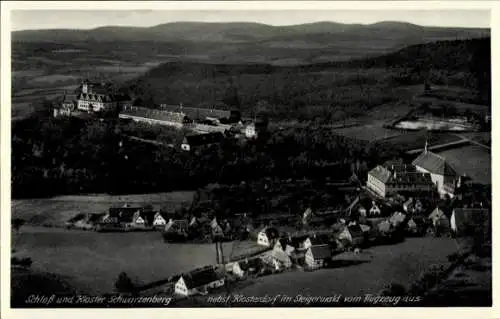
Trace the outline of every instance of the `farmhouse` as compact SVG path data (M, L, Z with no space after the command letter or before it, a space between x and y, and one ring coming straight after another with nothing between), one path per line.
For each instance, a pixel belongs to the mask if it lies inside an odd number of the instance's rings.
M415 168L409 165L391 162L389 162L383 165L379 165L373 169L368 174L367 187L373 192L381 197L386 197L386 196L401 192L428 192L432 191L434 186L430 174L423 173L415 171Z
M264 227L257 235L257 244L262 246L269 247L274 246L275 242L279 239L279 233L277 229L270 227Z
M444 158L434 153L427 150L427 141L423 153L414 160L413 164L416 168L418 172L430 173L432 181L437 187L438 192L441 196L448 195L453 197L457 184L460 179L458 174Z
M471 236L481 234L483 234L487 236L491 236L491 215L489 209L473 208L457 208L454 209L450 219L450 225L453 232L456 236Z
M213 145L221 143L224 138L223 134L219 132L215 132L213 133L191 135L185 136L183 140L181 145L181 149L185 151L190 151L196 148L196 147Z
M317 246L312 246L306 251L305 256L305 266L310 269L316 269L324 267L329 260L331 260L332 255L329 245L321 245Z
M213 267L207 267L207 268L194 271L188 274L181 276L177 281L175 285L175 293L182 296L189 296L199 294L207 294L209 290L224 286L225 282L225 278L221 274L217 273Z

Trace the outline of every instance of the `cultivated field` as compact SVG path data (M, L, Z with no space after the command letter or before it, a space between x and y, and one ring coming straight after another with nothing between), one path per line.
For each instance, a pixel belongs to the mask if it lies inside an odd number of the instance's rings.
M69 230L58 228L50 228L26 226L21 229L21 235L13 238L15 243L14 248L33 259L33 271L48 272L64 276L79 291L96 294L113 292L115 282L120 272L124 271L134 280L141 284L164 279L176 274L191 270L201 266L216 263L216 257L215 244L170 244L164 243L160 232L131 233L98 233L89 231ZM225 243L224 248L224 254L231 255L233 243ZM242 247L248 247L252 245L242 244Z
M458 248L457 244L453 239L425 237L426 238L410 238L401 244L375 247L367 251L373 258L371 262L346 267L331 269L324 269L313 272L292 272L260 278L252 285L244 288L237 292L249 296L282 295L295 296L299 294L306 296L310 295L317 296L331 296L337 294L345 296L362 296L366 294L377 294L387 283L398 283L406 286L414 281L433 264L446 264L448 255L457 252Z
M457 172L461 174L465 173L475 181L484 184L491 184L492 176L492 160L490 151L478 145L471 145L439 152L438 154L445 158L457 171Z
M83 196L79 195L71 196L61 196L48 199L32 199L12 200L11 206L12 210L12 218L23 218L33 225L47 225L62 226L70 218L78 213L93 213L106 212L110 207L121 206L125 204L136 205L145 205L150 204L157 209L164 207L174 209L184 203L189 204L192 200L193 192L173 192L169 193L165 193L134 195L120 195L116 196L106 195L95 195Z

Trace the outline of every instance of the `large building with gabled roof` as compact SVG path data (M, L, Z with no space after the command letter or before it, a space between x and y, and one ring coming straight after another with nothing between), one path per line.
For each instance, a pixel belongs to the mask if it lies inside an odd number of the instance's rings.
M381 197L385 197L389 195L397 193L426 192L430 192L434 190L434 186L430 174L422 172L418 172L414 166L405 164L401 161L388 161L382 165L378 165L368 173L367 186L371 191Z
M447 162L445 158L428 150L426 144L424 150L412 163L418 172L429 173L433 182L437 187L437 189L441 196L448 195L453 197L458 181L459 183L460 176L451 165Z

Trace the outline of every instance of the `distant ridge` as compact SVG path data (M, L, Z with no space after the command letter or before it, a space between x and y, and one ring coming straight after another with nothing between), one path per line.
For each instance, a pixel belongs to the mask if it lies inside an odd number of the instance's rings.
M331 40L335 40L334 35L339 34L365 37L380 36L380 32L384 32L387 37L405 38L410 36L424 38L428 37L435 40L455 38L470 38L490 36L490 29L482 28L427 27L404 22L390 21L384 21L371 24L347 24L323 21L313 23L284 26L274 26L260 23L242 22L219 23L215 22L173 22L150 27L106 26L86 30L80 29L53 29L12 31L12 40L16 42L92 42L105 41L109 42L120 41L134 42L145 41L165 42L178 41L190 41L240 43L244 43L260 41L272 41L284 39L289 40L302 40L306 36L313 36L317 34L326 34L330 36Z

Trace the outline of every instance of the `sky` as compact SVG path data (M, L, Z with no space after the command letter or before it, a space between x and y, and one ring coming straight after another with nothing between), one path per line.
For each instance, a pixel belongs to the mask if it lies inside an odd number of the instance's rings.
M371 10L360 11L356 10L290 10L258 11L254 10L242 11L208 11L180 10L173 11L161 10L137 10L117 11L101 10L97 11L67 10L11 10L11 26L13 31L33 29L89 29L104 26L130 26L147 27L165 23L183 21L210 22L255 22L273 25L288 25L308 23L322 21L328 21L344 23L357 23L368 24L383 21L400 21L427 26L490 28L490 10L476 10L468 9L466 10L408 10L404 11L398 10L381 10L377 11Z

